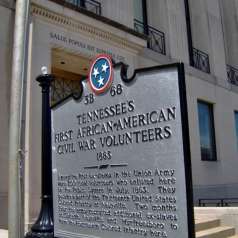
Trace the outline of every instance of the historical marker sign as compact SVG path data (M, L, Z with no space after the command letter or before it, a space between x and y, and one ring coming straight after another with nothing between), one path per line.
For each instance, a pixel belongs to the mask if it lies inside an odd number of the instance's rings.
M185 87L182 63L166 66L137 70L132 80L121 79L121 64L112 69L105 66L108 62L101 62L95 61L96 65L91 67L91 75L95 89L93 91L89 81L83 82L83 94L77 101L71 97L52 108L52 145L53 179L54 221L55 236L61 238L92 237L113 238L126 237L174 237L179 238L194 237L193 230L192 200L189 188L191 184L189 149L187 122ZM95 93L104 83L112 78L106 76L100 67L104 67L104 70L113 70L113 82L103 90ZM102 80L105 75L106 81Z

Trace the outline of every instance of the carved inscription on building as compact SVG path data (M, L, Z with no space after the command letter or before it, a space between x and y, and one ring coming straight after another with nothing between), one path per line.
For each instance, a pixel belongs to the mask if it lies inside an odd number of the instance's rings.
M181 112L179 98L178 78L176 69L157 71L138 74L136 79L131 83L124 83L120 77L119 67L115 72L113 85L105 95L96 96L90 92L88 85L84 82L84 92L80 100L69 99L52 110L52 142L54 209L55 235L59 237L73 237L86 236L109 237L188 237L186 197L181 120Z

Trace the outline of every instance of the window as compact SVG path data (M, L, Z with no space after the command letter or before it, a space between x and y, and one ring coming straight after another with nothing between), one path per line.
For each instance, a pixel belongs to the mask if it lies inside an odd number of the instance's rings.
M212 104L206 103L202 101L198 101L198 112L199 126L200 138L201 158L202 160L211 161L216 161L216 153L215 134L214 125L213 108Z
M144 22L143 9L142 0L135 0L133 1L134 9L134 18L139 21L142 22Z
M148 37L147 47L152 50L164 55L166 55L165 36L164 32L161 31L152 26L148 25L147 12L147 4L146 0L135 0L133 1L134 5L134 30L140 33L147 35ZM153 6L155 10L157 5L154 6L155 2L150 6L152 6Z
M134 29L138 32L148 35L148 30L147 17L146 0L135 0L133 1L134 11Z
M90 12L92 12L96 14L101 15L101 3L95 0L60 0L59 2L63 5L65 5L69 7L75 9L73 10L77 10L81 8L85 9ZM58 3L58 1L54 0L55 1Z
M85 7L86 7L85 4L85 0L67 0L65 1L76 6Z
M237 141L236 139L237 143L237 149L238 147L238 111L235 111L235 125L236 131Z

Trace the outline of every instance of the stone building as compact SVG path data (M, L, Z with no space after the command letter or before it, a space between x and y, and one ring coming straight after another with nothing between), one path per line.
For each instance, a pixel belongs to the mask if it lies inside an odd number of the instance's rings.
M71 92L79 89L79 81L87 74L90 61L96 54L105 53L111 55L116 62L122 61L130 66L129 71L130 75L136 68L180 62L185 63L190 140L195 204L201 198L238 197L238 50L237 46L238 38L237 20L238 16L238 0L147 0L31 0L28 36L27 65L27 93L25 125L26 144L25 153L25 205L26 223L31 223L33 218L38 214L40 197L40 168L41 158L40 154L41 120L41 96L39 87L35 79L41 72L41 67L45 66L57 77L52 87L51 97L52 103L66 96ZM0 139L0 227L7 227L8 171L8 152L9 148L8 137L11 73L13 32L15 11L15 0L0 0L0 75L0 106L1 110L0 117L1 128Z

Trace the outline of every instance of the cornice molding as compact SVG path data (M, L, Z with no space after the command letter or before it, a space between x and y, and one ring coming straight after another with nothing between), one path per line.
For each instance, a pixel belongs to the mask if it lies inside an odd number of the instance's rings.
M139 44L135 41L130 40L137 37L131 35L129 40L125 38L119 36L113 33L85 23L68 16L55 12L46 8L42 6L37 5L33 2L31 5L31 12L32 16L35 16L43 20L48 22L59 26L64 27L64 29L70 30L74 32L80 33L91 38L102 41L123 49L136 51L137 52L141 50L145 47L143 44ZM140 41L142 41L141 38ZM128 34L130 33L125 33Z

